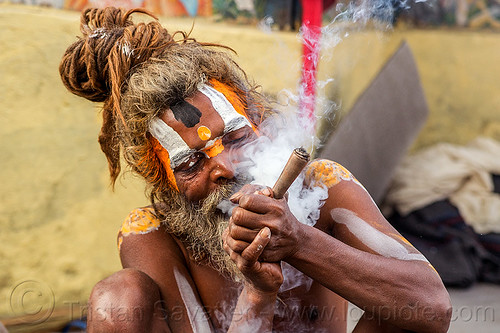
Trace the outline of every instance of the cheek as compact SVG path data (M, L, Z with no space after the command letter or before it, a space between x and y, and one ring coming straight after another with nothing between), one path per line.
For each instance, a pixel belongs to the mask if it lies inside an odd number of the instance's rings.
M182 177L180 177L174 173L179 191L179 192L185 196L187 200L193 202L197 202L207 197L210 191L210 184L209 180L208 173L202 171L195 176L189 179L185 179Z

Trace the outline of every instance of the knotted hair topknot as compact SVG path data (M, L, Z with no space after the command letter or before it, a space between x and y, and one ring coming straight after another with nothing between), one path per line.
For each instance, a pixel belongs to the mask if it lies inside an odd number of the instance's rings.
M82 36L66 50L59 67L60 76L64 84L70 92L95 102L104 102L103 111L103 123L99 139L103 151L108 159L112 181L113 183L120 171L118 139L116 135L117 128L116 119L126 128L128 127L120 108L121 91L135 67L153 57L159 57L171 45L176 43L166 29L162 27L155 16L144 9L138 8L127 11L118 8L108 7L103 9L90 8L82 12L80 26ZM131 13L142 13L155 18L153 22L134 24L130 18ZM186 34L182 33L184 42L188 39Z
M86 10L82 13L80 27L82 36L66 50L59 67L60 75L65 86L73 93L93 101L102 102L111 97L116 98L123 83L132 68L142 62L146 61L153 56L157 56L163 52L166 46L174 43L172 36L157 21L154 15L140 8L127 11L111 7L102 9L92 8ZM155 18L153 22L133 24L129 17L133 13L143 13Z

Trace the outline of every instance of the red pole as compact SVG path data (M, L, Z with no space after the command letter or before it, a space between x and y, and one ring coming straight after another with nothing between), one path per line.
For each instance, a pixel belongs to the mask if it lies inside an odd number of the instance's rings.
M317 67L319 59L321 29L323 5L323 0L302 0L302 4L303 16L302 20L303 46L303 59L301 83L300 117L308 119L312 125L313 129L315 121L314 116L316 85L316 79Z

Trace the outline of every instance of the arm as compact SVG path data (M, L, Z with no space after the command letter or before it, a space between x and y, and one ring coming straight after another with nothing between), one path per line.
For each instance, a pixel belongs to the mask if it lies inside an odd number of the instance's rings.
M318 223L323 223L330 227L330 231L336 238L315 228L301 226L298 232L299 236L298 250L288 259L289 263L374 316L398 327L419 332L446 332L449 323L450 305L449 297L437 273L422 255L410 244L386 221L365 190L354 182L343 180L329 190L330 198L322 209L322 219Z
M119 236L120 244L120 256L124 268L133 268L147 274L159 288L166 321L172 332L208 332L213 330L211 321L206 313L195 284L189 272L187 263L181 245L155 221L148 221L148 216L143 216L131 224L130 218ZM269 240L269 229L265 228L261 237L257 237L245 253L239 254L233 253L232 257L237 263L242 272L248 277L239 296L230 326L229 332L254 332L256 327L260 331L271 331L277 292L282 281L280 265L256 262ZM269 283L251 283L252 279L258 282L269 281ZM264 275L267 279L256 278L260 275Z
M450 304L448 295L438 275L422 255L401 237L385 219L362 186L348 177L337 177L335 181L322 180L329 185L329 196L321 210L321 216L315 228L304 225L298 222L289 211L285 200L271 200L267 197L246 194L238 198L240 207L234 220L235 225L231 227L234 240L230 244L237 250L242 250L253 236L252 229L266 226L270 228L273 236L261 258L270 261L284 260L325 286L379 319L401 328L416 331L445 332L449 324ZM342 175L346 175L345 168Z
M196 288L187 268L183 253L173 238L160 226L157 230L144 234L130 234L124 237L120 249L120 256L123 268L132 268L144 272L155 282L159 289L166 322L172 332L208 332L212 331L211 323L204 309Z

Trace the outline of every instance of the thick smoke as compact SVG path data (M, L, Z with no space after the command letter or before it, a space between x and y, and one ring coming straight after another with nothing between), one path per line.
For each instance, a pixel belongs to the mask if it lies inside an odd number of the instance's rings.
M303 124L299 124L296 112L283 112L285 113L266 120L259 129L261 136L255 141L245 147L245 155L252 162L245 166L247 171L253 179L252 183L272 187L278 178L294 148L303 147L310 151L315 142L315 137L311 136L305 135ZM292 185L288 191L288 202L290 209L296 218L301 222L310 225L314 225L319 215L319 209L323 201L327 196L327 189L320 187L310 188L304 188L303 184L305 175L301 174Z
M335 79L331 78L321 82L316 82L316 88L319 89L317 96L306 96L303 84L299 83L296 94L283 90L278 97L281 113L267 120L259 127L260 138L245 147L246 161L240 163L234 167L250 177L251 183L273 187L294 148L304 147L313 157L320 141L316 135L316 122L323 117L331 119L338 108L336 103L325 98L320 91ZM341 3L336 6L337 14L331 23L321 28L320 52L315 52L313 61L318 64L322 56L332 57L333 49L344 39L349 37L350 33L368 28L384 32L391 29L397 12L408 9L410 1L422 2L422 0L360 0L355 2ZM307 188L303 186L305 174L301 174L288 190L288 204L292 213L302 223L313 226L319 217L319 211L328 194L326 188L321 187ZM286 263L281 263L285 280L280 289L281 292L297 288L304 288L305 292L309 290L313 280ZM309 40L313 35L303 26L297 36L305 47L316 47L317 42ZM315 98L315 114L311 117L304 117L300 105L309 98ZM288 299L286 304L281 302L287 309L278 309L275 315L285 317L298 299ZM259 25L264 31L271 33L272 18L267 18ZM292 325L295 331L302 331L301 327L296 326L296 317L284 322ZM221 209L230 214L230 204L226 202Z

